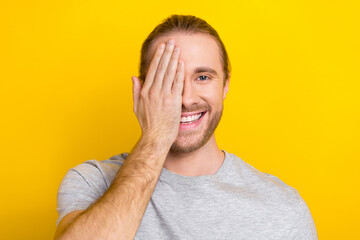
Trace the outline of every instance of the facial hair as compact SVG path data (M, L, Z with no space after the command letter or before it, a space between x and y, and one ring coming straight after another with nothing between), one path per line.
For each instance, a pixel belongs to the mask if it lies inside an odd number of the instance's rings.
M179 142L176 139L175 141L172 145L170 149L170 152L177 153L187 153L192 152L202 147L207 143L217 127L221 119L223 111L223 105L220 110L216 112L215 112L214 116L210 119L208 126L205 130L204 129L202 135L200 138L197 142L193 143L191 141L194 134L198 134L198 132L193 133L195 132L182 133L181 137L186 139L185 140L185 144L183 141ZM210 111L207 111L207 113L205 113L210 115Z

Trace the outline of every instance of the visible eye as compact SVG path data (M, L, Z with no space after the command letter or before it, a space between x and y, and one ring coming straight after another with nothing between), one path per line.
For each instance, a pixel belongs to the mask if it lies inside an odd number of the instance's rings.
M200 81L204 81L209 79L209 77L205 75L202 75L198 77L200 80Z

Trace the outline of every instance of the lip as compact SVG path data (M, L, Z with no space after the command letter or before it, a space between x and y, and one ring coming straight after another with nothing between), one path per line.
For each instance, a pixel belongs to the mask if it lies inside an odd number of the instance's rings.
M189 124L182 124L180 123L179 129L182 130L194 129L194 128L198 127L201 123L203 119L207 114L207 110L205 113L204 111L203 114L200 119L193 123ZM193 113L189 114L192 115L193 115ZM198 113L202 113L202 112L198 112Z

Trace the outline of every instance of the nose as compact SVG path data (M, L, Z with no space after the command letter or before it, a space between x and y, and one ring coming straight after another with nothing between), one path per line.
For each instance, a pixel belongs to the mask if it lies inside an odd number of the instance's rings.
M183 89L182 97L182 101L183 109L188 109L188 110L192 109L193 104L194 105L197 105L199 102L199 97L197 93L196 89L193 85L193 82L189 79L185 79Z

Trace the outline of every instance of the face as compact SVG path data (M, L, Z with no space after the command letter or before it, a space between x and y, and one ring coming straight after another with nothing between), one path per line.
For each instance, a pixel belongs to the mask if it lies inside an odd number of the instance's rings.
M155 48L159 44L166 41L171 38L175 39L176 45L180 47L180 58L184 60L185 66L185 79L182 97L182 118L178 135L170 150L177 153L186 153L194 151L205 145L211 137L214 137L214 132L221 118L223 110L223 101L228 91L229 79L226 80L225 87L223 81L224 73L223 73L220 50L215 40L210 35L198 33L196 34L174 33L157 38L152 47Z

